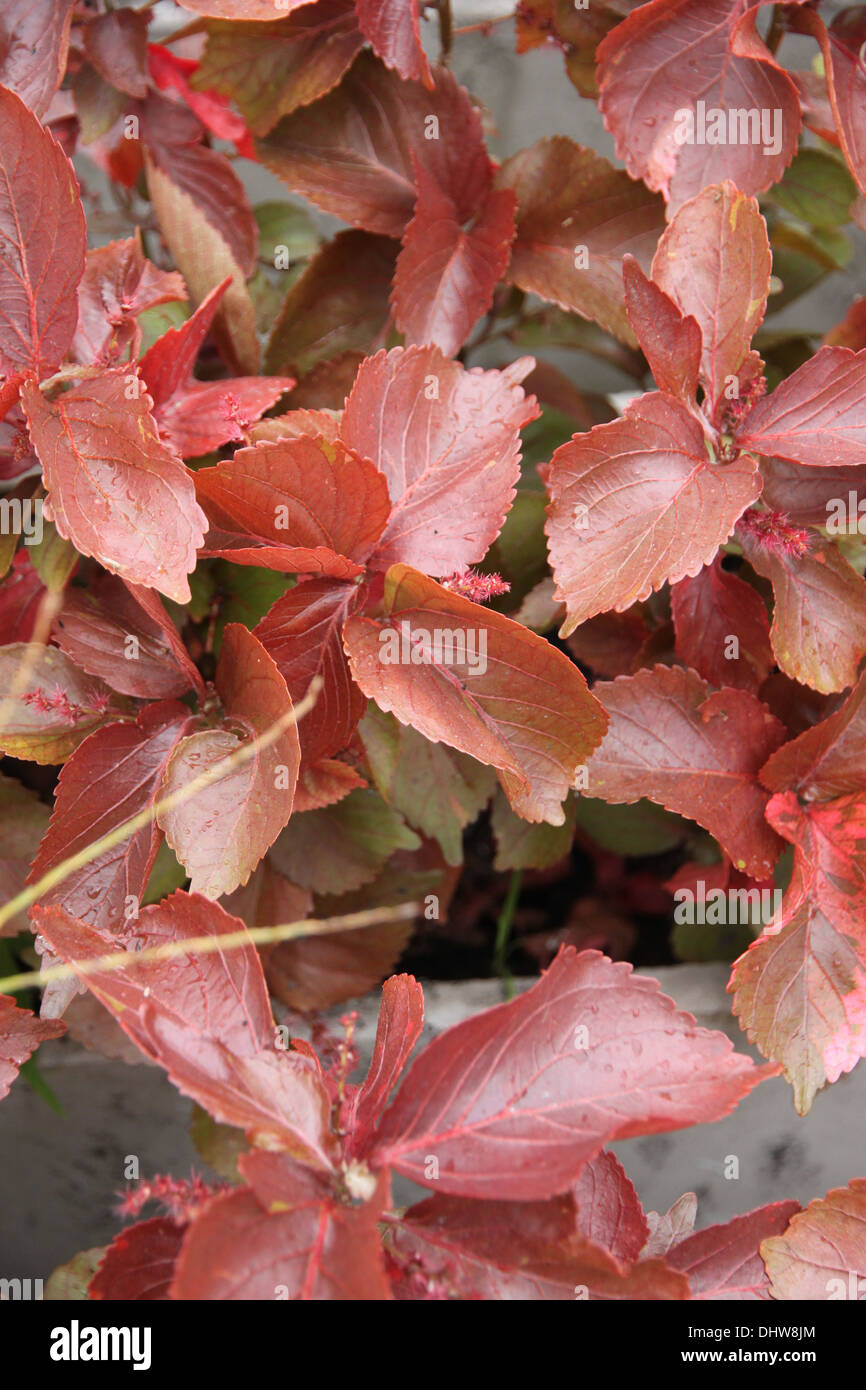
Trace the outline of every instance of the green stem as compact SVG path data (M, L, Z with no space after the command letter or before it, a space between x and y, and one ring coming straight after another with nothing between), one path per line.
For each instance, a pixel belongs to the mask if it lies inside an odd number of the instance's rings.
M508 1000L514 997L514 982L508 968L507 961L510 948L510 935L516 908L522 885L523 871L518 869L512 872L507 893L497 923L493 960L494 973L503 981L505 995Z

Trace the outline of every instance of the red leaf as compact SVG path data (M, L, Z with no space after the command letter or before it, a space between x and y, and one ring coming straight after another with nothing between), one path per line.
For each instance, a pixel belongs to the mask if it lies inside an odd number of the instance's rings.
M613 1152L602 1151L583 1168L573 1188L573 1197L576 1204L576 1227L579 1234L603 1247L619 1260L632 1261L639 1257L649 1235L649 1227L636 1191Z
M848 347L856 352L866 347L866 295L854 299L844 316L824 337L824 345Z
M580 1296L591 1299L687 1299L688 1282L656 1259L631 1267L580 1234L570 1193L543 1201L472 1201L438 1194L413 1207L391 1227L388 1249L401 1273L396 1296L407 1298L461 1298L494 1301L572 1300Z
M866 1241L863 1234L866 1221L866 1179L853 1179L847 1187L834 1189L825 1197L811 1202L806 1209L794 1216L786 1232L766 1240L761 1248L770 1282L772 1296L777 1299L812 1301L862 1299L863 1281L866 1277Z
M738 440L742 447L764 454L808 465L837 468L862 465L866 445L866 348L856 354L844 347L825 347L783 381L770 396L759 401L748 415Z
M260 421L249 430L249 440L253 444L307 436L315 437L322 436L330 443L336 443L339 438L339 414L336 410L299 408L287 411L283 414Z
M751 1040L766 1054L783 1063L800 1113L807 1112L818 1089L849 1071L866 1052L866 948L862 928L862 904L866 896L866 861L862 848L866 834L866 803L856 797L844 797L827 804L801 807L791 791L774 796L767 809L768 821L796 846L794 876L782 906L781 920L773 922L735 964L729 988L734 995L734 1009Z
M261 948L263 967L270 992L291 1009L303 1011L326 1009L347 999L356 998L379 985L385 975L389 974L411 934L411 923L397 921L370 927L308 936ZM290 882L265 858L246 885L222 901L226 909L239 916L250 926L274 926L307 918L312 910L312 894Z
M703 346L700 378L715 411L726 399L725 390L739 373L738 390L741 396L747 383L742 379L751 340L763 320L769 289L771 258L766 225L755 200L747 197L729 182L706 189L679 210L663 236L653 259L652 277L684 315L694 316L700 328Z
M763 457L760 463L764 482L762 499L770 509L785 514L791 523L799 526L828 527L831 534L858 533L866 511L866 477L860 466L837 469L831 467L809 466L782 459ZM843 516L839 515L841 501Z
M564 1190L607 1142L641 1134L657 1133L720 1118L776 1067L757 1068L721 1034L697 1028L691 1015L678 1013L653 980L631 976L631 965L611 962L599 954L565 948L537 984L520 997L452 1027L431 1042L414 1064L382 1119L375 1140L374 1159L423 1184L454 1195L527 1201L542 1199ZM437 1159L438 1177L430 1176L429 1156Z
M34 924L58 955L67 960L142 1051L165 1068L177 1088L203 1105L217 1120L243 1128L252 1141L302 1154L305 1162L329 1168L328 1097L316 1062L299 1052L275 1048L275 1030L259 958L252 944L224 951L191 952L135 965L135 950L201 937L217 937L243 930L243 924L206 899L179 892L142 911L127 942L132 952L128 968L103 971L91 964L106 953L106 938L57 907L33 907Z
M600 614L584 623L567 638L566 645L578 661L591 667L594 675L611 677L631 674L643 664L643 657L651 634L639 604L624 613L611 612Z
M699 419L671 396L653 393L632 402L623 418L602 424L560 446L553 456L546 479L550 496L547 525L551 564L557 584L555 596L567 604L567 617L560 634L566 636L588 618L612 608L622 612L666 583L697 575L731 533L740 515L760 494L761 482L756 461L744 455L724 465L711 462Z
M196 503L193 481L180 460L160 442L149 399L134 371L118 367L74 386L53 401L48 401L33 380L21 390L32 442L40 458L52 517L61 536L72 542L81 554L92 555L107 569L183 603L191 599L187 576L195 568L196 552L204 538L207 518Z
M411 216L416 196L413 155L456 205L461 222L474 214L490 185L490 163L484 145L479 114L466 92L446 69L438 68L432 92L415 82L402 82L370 54L361 54L338 88L310 107L295 111L264 139L255 142L259 159L291 188L330 213L368 231L399 237ZM439 137L425 134L435 129Z
M662 201L601 157L561 135L540 141L508 159L497 176L497 186L513 188L518 198L517 233L507 278L523 289L591 319L630 344L636 343L623 304L622 257L631 252L647 268L665 222Z
M138 605L144 612L149 620L159 632L161 639L168 648L176 665L187 676L200 698L204 698L204 683L198 669L192 661L174 623L169 616L159 596L153 590L125 581L126 587Z
M288 572L316 573L346 580L362 573L363 564L381 535L390 511L385 478L369 460L341 442L331 443L322 437L298 436L239 450L231 460L195 473L197 494L207 507L213 528L206 544L207 554L222 555L238 563L258 564Z
M693 1193L684 1193L663 1215L653 1211L646 1213L650 1234L642 1253L647 1257L658 1255L664 1255L682 1240L693 1232L697 1210L697 1196Z
M194 363L213 323L223 297L232 281L227 277L202 302L191 318L178 328L172 328L156 340L141 360L139 370L154 403L154 416L163 439L183 457L199 457L234 439L242 438L239 423L249 425L255 421L295 384L292 378L243 377L206 382L196 380L193 374Z
M116 88L136 98L144 98L147 94L147 33L151 12L120 9L93 16L85 26L83 35L84 49L87 58L107 81Z
M281 1297L296 1301L377 1301L391 1298L384 1272L377 1224L383 1197L355 1207L341 1202L325 1183L284 1156L258 1152L243 1155L238 1163L252 1187L217 1196L191 1226L183 1244L171 1293L176 1300L273 1300Z
M355 1153L364 1147L409 1059L423 1029L424 1019L423 989L413 977L406 974L392 977L383 985L375 1044L368 1072L353 1101L352 1148Z
M757 695L760 685L775 665L769 638L769 621L765 604L755 588L722 567L718 557L694 578L682 580L671 589L671 611L675 629L677 654L686 665L694 668L713 685L746 689Z
M209 24L207 43L200 66L191 78L195 88L211 88L231 97L243 114L251 133L265 136L282 117L321 98L339 82L364 43L358 28L353 0L305 0L300 12L267 24L235 22ZM290 7L283 6L283 16Z
M151 590L132 586L133 593L120 579L103 575L87 588L67 589L52 635L58 646L83 670L106 681L113 689L130 696L157 700L182 695L193 686L203 694L203 684L158 596Z
M193 113L178 103L151 93L140 113L141 137L151 162L172 184L194 202L199 212L220 235L244 274L249 275L255 268L258 236L257 226L244 186L225 155L202 144L204 128Z
M519 478L520 429L538 414L534 397L526 397L519 383L532 366L531 359L521 359L501 371L467 370L431 346L381 352L361 365L343 416L340 435L345 444L376 464L385 477L392 505L391 515L375 551L376 569L401 561L436 575L449 575L481 560L500 530Z
M337 803L346 797L354 790L366 788L369 784L347 763L337 760L325 759L318 763L301 768L295 798L294 811L299 812L322 809Z
M4 305L0 323L0 370L8 376L22 369L34 369L40 376L48 375L61 361L73 338L77 314L76 290L84 269L85 221L76 179L69 160L40 122L14 93L0 88L0 145L10 163L0 162L0 301Z
M604 800L629 804L645 797L699 823L713 835L739 868L756 878L768 877L779 854L780 839L764 822L765 795L756 778L764 760L784 740L785 730L758 699L743 689L714 691L692 671L660 666L593 687L610 715L609 733L588 766L588 793Z
M184 0L184 8L205 16L235 20L273 21L281 19L288 13L310 3L310 0L282 0L278 9L274 5L273 0Z
M702 351L702 335L697 320L690 314L684 315L670 297L645 273L632 255L623 257L623 272L626 312L659 389L688 403L696 398Z
M862 46L866 38L866 26L862 6L853 6L835 15L828 29L816 13L805 9L798 17L798 26L814 37L821 46L828 95L835 125L836 142L840 144L849 166L862 192L866 193L866 143L863 132L866 121L866 86L862 65Z
M255 870L245 885L224 898L221 906L228 912L240 918L249 926L269 926L306 919L312 910L312 894L298 887L274 869L266 857ZM281 947L294 944L289 941L270 947L261 947L263 958Z
M268 369L305 374L315 367L352 351L372 351L384 337L384 331L390 317L389 295L399 248L393 239L355 230L342 231L322 247L290 289L272 326L265 359ZM335 405L343 406L346 391L341 391Z
M490 308L496 286L505 270L514 233L515 196L510 189L492 190L471 226L463 227L453 200L441 190L435 178L416 162L418 194L414 215L404 234L402 251L397 263L393 296L395 323L410 344L434 344L446 355L456 354L481 316Z
M148 48L148 68L150 76L159 90L176 90L183 102L198 118L206 129L219 138L234 141L239 153L251 158L255 158L244 119L229 109L228 98L218 93L208 90L206 84L191 85L189 77L197 72L198 64L193 60L181 58L162 45L150 44Z
M160 228L174 260L183 274L194 302L200 303L229 276L232 281L214 322L214 334L224 358L234 372L245 374L257 373L260 353L255 310L246 282L244 266L237 259L223 230L214 225L193 194L180 186L168 172L164 172L145 152L144 162L147 175L148 190ZM247 248L252 261L255 256L255 238L254 234ZM216 202L220 203L221 191L218 180L214 195ZM183 108L174 105L174 110L183 116Z
M4 0L0 22L0 84L15 93L39 117L43 116L56 93L65 72L74 0ZM8 145L4 133L3 148L16 149L15 143ZM34 172L42 173L39 163L31 165Z
M420 81L429 89L433 90L434 80L420 40L420 26L417 0L355 0L360 29L382 61L406 80L412 79Z
M398 921L332 934L313 936L283 943L267 953L265 961L266 975L272 993L291 1008L304 1011L328 1009L347 1000L355 999L377 987L392 970L412 936L412 923Z
M169 1218L159 1217L138 1223L119 1234L107 1249L88 1288L89 1299L116 1301L162 1301L168 1299L174 1270L186 1229Z
M290 818L300 759L297 727L290 722L275 741L228 771L186 802L162 812L158 819L168 841L190 875L192 889L215 899L243 884ZM256 637L240 624L232 623L225 627L215 681L224 711L223 725L193 733L179 743L168 765L162 790L168 795L267 733L292 711L292 702L281 674Z
M352 674L365 694L435 743L441 741L495 768L514 809L527 820L563 824L562 804L579 768L604 735L604 715L576 666L546 641L511 620L448 591L407 566L395 564L386 574L383 619L355 616L345 624L344 641Z
M167 701L142 709L136 724L116 723L96 731L78 748L60 773L51 821L27 881L36 883L40 877L138 813L154 806L169 759L178 742L196 724L188 709L178 702ZM124 935L134 921L163 837L154 820L41 894L40 903L57 905L101 932Z
M667 1264L688 1275L692 1300L736 1301L770 1300L769 1281L760 1252L762 1241L769 1237L781 1235L799 1208L798 1202L786 1201L765 1206L724 1223L712 1226L691 1234L671 1248L665 1256Z
M88 251L83 278L79 287L78 322L70 353L77 362L107 364L122 358L131 344L133 357L137 355L137 341L141 334L135 320L142 311L166 302L184 300L187 296L183 280L179 273L160 270L142 254L140 233L133 237ZM135 13L131 11L112 11L101 17L106 19Z
M20 1068L43 1041L61 1036L65 1031L65 1025L58 1019L38 1019L27 1009L19 1008L11 996L0 994L0 1099L7 1094Z
M772 792L795 790L804 802L821 801L862 792L866 775L866 711L863 707L866 696L866 674L863 675L843 704L826 718L781 747L770 757L760 773L761 782Z
M352 679L342 642L342 629L347 618L357 607L363 595L358 586L338 583L326 578L308 580L292 589L276 602L254 630L285 680L292 700L300 701L316 675L321 675L324 682L315 705L298 727L302 757L307 766L328 757L346 747L367 703Z
M192 381L165 406L157 408L155 415L161 434L184 458L198 458L228 442L242 438L247 426L255 421L295 384L294 378L250 376L207 382Z
M0 746L7 756L33 760L39 763L62 763L88 735L108 721L117 718L111 707L112 693L102 681L84 673L57 648L46 646L39 648L35 659L23 644L13 643L0 648L0 698L4 703L3 723L0 732ZM26 672L27 677L22 687L21 676Z
M765 548L756 536L744 528L737 533L747 559L755 571L772 582L775 602L770 636L776 660L786 675L824 693L839 691L856 682L860 660L866 650L866 583L833 543L815 535L807 552L790 554Z
M40 605L46 590L37 571L31 562L27 549L21 548L15 554L11 568L0 584L0 646L18 642L26 643L31 640Z
M157 410L187 385L192 376L195 362L211 328L221 301L231 283L230 277L226 277L206 296L187 320L178 327L169 329L156 340L140 360L138 369Z
M40 841L47 827L49 816L48 808L41 802L36 793L13 778L0 775L0 871L0 901L7 903L19 894L25 884L30 866L38 851ZM29 928L26 911L20 910L0 926L0 937L16 936Z
M757 35L749 0L656 0L638 7L604 39L597 52L601 112L630 173L663 193L674 209L709 185L728 177L748 194L761 192L780 179L795 152L800 125L800 105L796 87ZM750 127L743 133L742 114L779 111L779 117L758 141ZM713 112L722 111L719 123L725 143L709 143L717 138ZM728 143L730 119L735 111L741 119ZM693 116L690 130L681 114L687 111Z

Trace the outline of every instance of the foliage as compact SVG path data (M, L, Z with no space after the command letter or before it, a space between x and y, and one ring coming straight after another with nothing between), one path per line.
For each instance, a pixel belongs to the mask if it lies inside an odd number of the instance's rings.
M720 1119L756 1085L784 1071L800 1112L866 1054L866 585L861 471L866 447L866 312L860 299L824 340L774 326L773 315L847 262L849 221L866 227L866 6L823 20L818 3L771 8L745 0L612 0L585 13L562 0L524 0L514 17L517 49L559 52L582 99L596 100L624 168L558 134L494 162L485 115L448 66L452 29L448 0L184 0L176 33L153 42L152 11L54 0L11 0L0 23L0 208L0 749L4 962L36 945L45 975L40 1014L0 995L0 1095L41 1042L68 1031L113 1056L141 1052L195 1102L200 1150L223 1180L157 1178L126 1194L125 1214L163 1207L53 1278L96 1299L673 1299L828 1298L829 1282L866 1274L863 1179L809 1205L781 1202L698 1232L687 1197L666 1215L645 1212L608 1143ZM503 898L495 958L503 962L521 877L567 883L575 843L596 872L595 895L523 946L547 967L527 991L438 1035L413 1058L424 1023L421 985L395 970L411 936L437 931L471 893L464 846L483 843ZM717 915L671 937L681 957L704 958L736 941L730 988L735 1016L768 1061L757 1066L614 957L629 954L637 898L649 894L659 916L709 886ZM373 1057L359 1084L354 1037L293 1038L297 1018L361 995L385 979ZM631 381L626 408L581 388L560 363L578 350ZM252 208L239 171L246 160L265 166L293 195ZM730 906L783 885L779 910L731 923ZM813 42L813 69L789 71L778 56L789 33ZM394 1203L392 1175L432 1193L405 1209ZM108 180L111 212L90 189L93 166ZM347 225L325 238L319 211Z

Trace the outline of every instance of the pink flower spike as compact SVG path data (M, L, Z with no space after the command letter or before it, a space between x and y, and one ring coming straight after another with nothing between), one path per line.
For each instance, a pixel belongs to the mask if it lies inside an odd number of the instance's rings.
M508 593L511 585L497 574L482 574L470 568L456 573L441 580L443 588L479 603L485 602L492 598Z
M812 546L812 534L809 529L794 525L783 511L760 511L750 507L740 518L737 524L737 530L751 537L761 548L769 553L797 557L806 554Z

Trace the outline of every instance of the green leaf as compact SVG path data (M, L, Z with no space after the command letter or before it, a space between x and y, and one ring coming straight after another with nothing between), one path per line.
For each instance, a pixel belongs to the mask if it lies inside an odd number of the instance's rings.
M815 229L811 233L793 226L777 225L772 231L773 263L773 276L782 283L782 289L769 297L768 313L780 310L815 286L830 272L843 268L850 258L851 244L845 235L834 228Z
M142 897L142 906L157 903L181 887L186 882L187 874L167 842L163 840L158 850L155 862Z
M598 799L581 796L576 805L576 822L601 848L626 856L646 856L664 852L680 844L690 828L681 818L646 800L640 800L632 805L608 804Z
M543 492L521 488L516 495L501 532L491 547L482 565L483 571L499 573L511 586L509 593L492 602L491 606L499 611L511 612L547 573L547 544L544 532L547 500Z
M152 345L170 329L179 327L189 318L191 310L188 303L181 301L172 301L144 310L136 319L142 331L142 342L140 356L144 355Z
M47 1105L59 1115L63 1116L65 1112L58 1098L40 1070L36 1056L32 1056L19 1067L19 1073L24 1079L36 1095L40 1097Z
M290 576L263 568L237 565L228 561L219 560L214 567L214 576L217 586L227 597L222 605L215 629L214 652L218 657L224 628L228 622L237 622L252 630L276 602L293 585Z
M275 263L276 249L285 247L288 253L290 267L298 260L307 260L318 250L320 238L312 218L305 209L283 201L267 201L253 206L253 212L259 228L259 260L273 267Z
M338 803L323 809L296 813L271 848L271 861L292 883L318 893L341 894L371 882L394 850L419 848L421 842L416 834L407 827L401 815L386 804L377 791L365 788L353 792Z
M29 547L30 559L45 587L53 592L59 592L63 590L79 559L78 552L71 543L60 536L53 522L43 521L42 541Z
M199 1104L194 1104L190 1128L190 1136L200 1158L222 1178L235 1183L243 1181L237 1166L238 1157L249 1150L250 1146L242 1129L216 1121Z
M714 925L694 923L676 923L671 934L671 947L678 960L685 962L731 961L736 959L748 948L759 929L743 924Z
M416 829L439 842L446 860L451 866L462 863L462 832L477 816L489 800L496 785L495 773L472 758L440 743L433 743L410 727L401 724L371 701L359 727L373 779L382 797Z
M851 206L857 196L856 185L843 160L837 155L826 150L815 148L803 148L794 158L781 181L773 189L770 197L779 207L813 227L828 228L843 225L850 220Z
M559 446L571 439L575 431L575 422L571 417L552 408L547 408L539 418L530 422L522 431L521 489L536 491L542 499L546 501L543 484L535 465L548 461Z
M77 1254L69 1261L55 1269L44 1284L43 1297L44 1301L88 1301L88 1286L106 1252L107 1247L92 1247Z
M499 871L549 867L565 857L570 850L575 828L576 797L571 793L564 804L565 820L561 827L545 823L530 823L518 816L512 811L504 794L500 788L494 801L492 815L492 825L496 843L494 866Z

